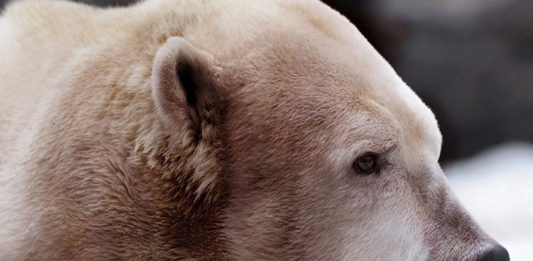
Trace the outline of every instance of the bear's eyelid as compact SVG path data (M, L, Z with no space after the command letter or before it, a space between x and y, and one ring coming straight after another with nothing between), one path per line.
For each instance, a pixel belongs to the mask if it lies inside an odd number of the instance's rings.
M368 140L367 140L359 142L355 147L356 148L355 153L355 158L357 158L366 155L364 154L373 153L379 155L385 155L397 149L399 145L398 141L393 141L387 142L384 144L381 142L375 142Z

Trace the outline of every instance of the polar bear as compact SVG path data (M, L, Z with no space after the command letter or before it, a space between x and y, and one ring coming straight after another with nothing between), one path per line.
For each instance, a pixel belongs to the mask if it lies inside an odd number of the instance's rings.
M103 9L62 1L21 1L8 6L0 21L0 237L0 260L106 260L110 259L195 260L509 260L506 251L472 221L454 197L438 164L441 136L433 114L346 18L317 0L147 0L130 7Z

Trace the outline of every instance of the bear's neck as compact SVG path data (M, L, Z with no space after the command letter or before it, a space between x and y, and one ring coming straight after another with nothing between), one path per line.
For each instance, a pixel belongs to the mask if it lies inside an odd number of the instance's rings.
M125 159L127 163L132 169L133 184L138 193L138 199L132 201L140 203L135 207L143 210L145 216L151 216L143 226L151 226L160 233L164 233L164 242L171 243L178 252L186 252L188 256L211 256L219 260L223 256L222 249L225 249L221 234L223 220L222 215L223 210L226 206L226 189L221 177L222 173L221 165L217 158L220 154L212 126L203 126L202 137L199 141L196 135L192 134L185 122L180 126L167 127L156 112L152 112L148 116L151 120L141 122L137 130L142 130L135 139L130 156Z
M120 258L120 253L132 256L149 256L155 259L166 259L223 256L224 243L222 239L222 213L225 206L225 189L220 177L221 171L216 160L217 151L211 147L213 142L207 139L193 140L185 129L165 127L154 108L148 81L140 86L121 86L94 81L91 85L81 85L72 89L66 104L59 106L48 121L50 126L35 146L39 153L34 155L35 165L29 167L35 178L31 185L35 194L28 195L35 212L43 216L37 229L39 234L47 235L48 243L33 243L36 256L47 251L52 247L61 249L67 257L85 256L89 259L99 259L94 253L106 254L105 258ZM103 106L96 110L76 107L82 98L84 104ZM46 194L49 208L43 208L39 199ZM28 241L40 240L32 235L28 235ZM62 150L59 155L57 151L58 147Z

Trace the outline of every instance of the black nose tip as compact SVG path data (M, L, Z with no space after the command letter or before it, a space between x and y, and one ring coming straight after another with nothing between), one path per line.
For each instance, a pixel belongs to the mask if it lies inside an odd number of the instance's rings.
M479 261L509 261L510 259L509 255L506 249L501 246L497 246L488 251Z

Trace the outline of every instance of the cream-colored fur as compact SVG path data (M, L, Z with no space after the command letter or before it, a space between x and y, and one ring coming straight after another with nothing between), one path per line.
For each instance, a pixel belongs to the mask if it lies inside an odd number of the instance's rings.
M9 5L0 22L0 260L200 259L230 260L476 260L496 243L476 227L454 198L437 163L442 139L433 114L346 18L316 0L251 0L148 0L126 8L101 9L62 1L24 1ZM379 155L381 171L367 176L355 174L352 164L356 158L370 152Z

